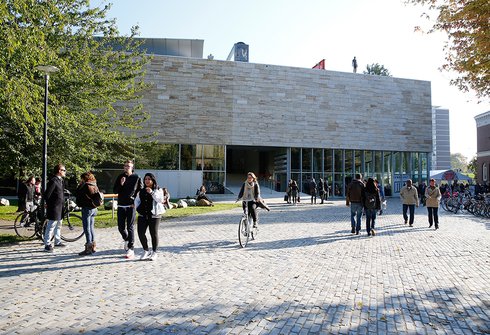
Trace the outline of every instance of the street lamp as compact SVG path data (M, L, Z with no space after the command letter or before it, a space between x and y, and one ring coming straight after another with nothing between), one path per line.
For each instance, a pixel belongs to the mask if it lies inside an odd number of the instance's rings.
M43 148L43 152L42 183L42 193L43 195L41 199L42 201L42 208L44 208L45 201L44 196L44 192L46 191L47 179L47 138L48 116L48 93L49 73L59 72L59 68L51 65L47 65L45 66L36 66L35 69L44 73L45 79L45 91L44 114L44 131Z

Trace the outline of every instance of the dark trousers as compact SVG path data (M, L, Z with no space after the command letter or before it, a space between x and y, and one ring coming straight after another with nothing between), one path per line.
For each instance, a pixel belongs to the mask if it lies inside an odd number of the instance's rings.
M377 210L375 209L366 209L366 230L368 234L372 231L371 230L375 228L375 222Z
M409 224L412 225L414 222L414 217L415 205L411 205L403 204L403 217L405 221L409 220ZM410 217L408 218L407 213L407 209L409 209L409 213Z
M118 207L117 212L118 225L118 229L124 241L128 241L128 246L130 249L134 248L134 231L135 211L134 207Z
M139 239L144 250L147 251L149 250L148 246L148 242L146 236L146 231L148 227L149 229L152 242L152 250L155 251L157 250L159 241L158 233L158 229L160 222L160 218L145 217L138 215L138 223L137 227Z
M257 214L256 207L257 209L257 203L254 201L243 201L242 203L242 207L245 212L245 206L248 206L248 213L250 213L252 217L253 221L253 222L257 222L258 217Z
M436 207L427 207L428 213L428 218L430 226L432 226L434 222L435 223L435 227L438 227L439 222L438 221L438 208Z

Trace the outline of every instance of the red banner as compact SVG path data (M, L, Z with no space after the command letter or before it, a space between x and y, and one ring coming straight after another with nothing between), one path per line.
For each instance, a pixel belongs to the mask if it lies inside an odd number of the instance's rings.
M324 70L325 68L325 59L322 60L313 67L313 69L320 69Z

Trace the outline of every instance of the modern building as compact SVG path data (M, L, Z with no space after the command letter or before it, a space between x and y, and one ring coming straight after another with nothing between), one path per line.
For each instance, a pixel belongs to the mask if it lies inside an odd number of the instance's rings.
M475 118L477 129L477 174L476 178L478 183L488 185L490 182L489 170L490 168L490 111L477 115Z
M376 177L385 187L387 195L398 193L406 179L411 178L415 182L428 180L433 143L432 132L431 82L417 80L243 62L224 61L194 57L178 57L154 53L145 78L152 86L143 96L143 106L152 117L136 135L156 134L154 138L174 157L164 169L179 171L182 180L188 172L202 172L202 180L211 192L222 193L242 183L248 171L254 171L260 178L262 186L284 192L289 179L297 180L303 192L308 190L302 186L311 178L328 180L332 195L344 196L346 186L357 172L369 177ZM184 190L172 193L178 196L185 196Z
M433 145L431 166L433 170L447 170L451 169L450 136L449 111L450 110L437 107L432 107L432 135Z

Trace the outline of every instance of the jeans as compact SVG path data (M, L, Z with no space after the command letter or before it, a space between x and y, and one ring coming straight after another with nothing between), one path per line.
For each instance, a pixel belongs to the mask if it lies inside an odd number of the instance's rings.
M134 246L134 231L135 211L135 207L118 207L117 212L118 225L118 229L124 241L128 241L128 248L133 250Z
M368 235L375 227L375 222L377 210L375 209L366 209L366 228Z
M54 235L55 245L61 244L61 233L62 219L58 220L48 220L45 232L44 241L45 246L47 246L51 244L51 240L53 236L53 232L54 230Z
M412 225L413 225L414 221L414 217L415 205L411 205L403 204L403 217L406 223L408 221L407 210L408 208L410 213L409 224Z
M430 226L432 226L434 222L435 223L435 227L438 227L439 222L438 221L438 207L427 207L428 213L428 218Z
M361 223L362 213L363 207L361 203L357 203L351 202L350 206L351 212L351 228L357 232L361 230Z
M145 251L149 251L147 238L146 233L147 228L149 228L151 238L152 242L152 249L155 253L157 250L159 242L158 231L159 224L161 219L159 218L146 217L139 215L138 220L137 229L139 238L142 246Z
M97 213L97 208L93 208L83 207L81 211L82 215L82 219L84 234L85 232L86 242L88 244L92 244L95 240L95 217Z
M245 212L245 206L249 206L246 208L248 209L248 213L251 214L254 224L258 219L256 208L257 208L257 203L254 201L243 201L242 203L242 207Z

